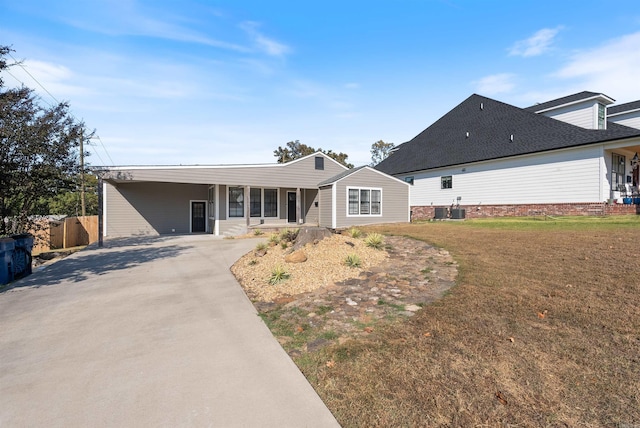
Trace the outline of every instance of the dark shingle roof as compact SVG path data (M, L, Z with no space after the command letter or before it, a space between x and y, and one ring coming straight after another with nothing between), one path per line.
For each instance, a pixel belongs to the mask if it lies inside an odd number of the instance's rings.
M607 114L612 115L629 111L631 111L640 109L640 100L630 102L613 106L607 107Z
M570 103L603 95L607 98L612 99L604 94L586 91L570 95L553 100L531 106L523 109L532 112L536 112L559 106Z
M590 130L576 126L485 97L474 94L450 111L413 139L402 145L399 149L377 165L376 169L391 175L488 160L578 146L630 137L640 137L640 130L608 122L606 130Z

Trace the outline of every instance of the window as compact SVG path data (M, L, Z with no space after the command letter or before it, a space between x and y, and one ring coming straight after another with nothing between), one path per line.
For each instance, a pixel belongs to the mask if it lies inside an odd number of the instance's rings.
M441 189L451 189L452 187L452 176L442 176L441 179Z
M250 217L261 217L261 207L262 205L261 200L261 196L262 190L259 188L250 188Z
M370 190L360 190L360 214L362 215L366 215L370 214Z
M598 104L598 128L596 129L606 129L606 117L605 119L606 113L606 109L604 105L599 103Z
M318 170L324 170L324 158L319 156L317 157L315 157L315 169Z
M277 199L278 193L277 189L264 189L264 217L277 217Z
M624 185L625 168L625 164L626 160L625 156L614 153L612 155L612 167L611 169L612 173L611 182L612 190L619 190L620 185Z
M358 189L349 189L349 199L348 203L349 207L348 209L349 215L355 215L359 214L359 210L358 203L359 199L358 195L359 193Z
M348 207L347 209L348 215L353 216L359 215L363 216L376 215L381 215L381 189L371 189L349 188L348 191Z
M374 215L380 215L381 213L381 191L379 190L372 190L371 193L371 214Z
M229 187L229 217L244 217L244 189L240 187Z
M414 184L414 176L410 176L408 177L404 177L404 181L409 184L412 185Z

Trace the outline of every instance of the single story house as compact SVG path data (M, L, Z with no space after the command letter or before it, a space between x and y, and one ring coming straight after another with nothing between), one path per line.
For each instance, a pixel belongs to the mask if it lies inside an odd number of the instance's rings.
M377 165L376 169L412 184L410 203L414 218L433 218L437 207L457 207L465 209L467 217L546 214L551 215L576 215L618 213L637 213L639 205L623 205L631 201L640 202L640 198L623 197L637 194L640 181L638 175L638 153L640 149L640 101L613 106L614 100L602 93L582 92L526 108L520 108L476 94L472 95L411 140L395 148L390 156Z
M409 221L409 184L369 167L363 167L350 170L322 152L318 152L283 164L199 166L157 166L113 167L99 172L103 183L103 235L107 237L196 233L208 233L216 235L233 235L245 233L249 227L262 225L282 227L292 224L322 225L333 229L365 224Z

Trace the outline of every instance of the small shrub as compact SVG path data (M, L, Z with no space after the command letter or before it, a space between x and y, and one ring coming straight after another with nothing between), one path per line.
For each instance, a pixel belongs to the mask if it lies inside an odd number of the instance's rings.
M257 264L259 262L255 259L251 259L248 263L249 266L253 266Z
M256 244L255 250L258 251L262 251L267 250L268 246L267 243L263 242L260 242Z
M291 276L290 275L282 265L278 265L280 266L276 266L271 272L271 275L269 280L269 284L274 285L275 285L289 278Z
M369 247L376 249L382 249L384 245L384 236L378 233L371 233L367 235L367 236L364 240L365 244Z
M350 267L354 268L356 267L360 267L361 263L361 261L359 257L355 254L350 254L346 257L345 262L345 264Z
M349 236L355 239L361 237L362 233L361 230L358 229L354 227L353 227L348 230L348 232Z
M281 241L285 241L292 242L296 240L299 231L296 229L292 229L286 228L281 230L279 235Z
M288 247L288 242L286 241L280 241L281 248L283 249L287 249Z
M279 235L274 233L269 236L269 244L273 245L273 246L277 245L280 241L280 239Z
M254 229L253 233L254 235L255 236L259 236L263 235L264 232L262 230L258 229Z

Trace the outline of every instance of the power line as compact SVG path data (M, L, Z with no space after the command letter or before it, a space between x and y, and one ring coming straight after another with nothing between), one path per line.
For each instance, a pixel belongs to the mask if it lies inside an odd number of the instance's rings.
M58 104L61 104L51 92L47 90L45 86L36 79L27 69L21 62L17 61L13 55L9 51L8 55L14 60L14 64L19 66L26 73ZM115 164L99 135L94 136L100 141L102 148L110 161L112 166ZM15 79L15 80L24 85L24 82L23 82L10 72L9 73L8 68L4 70ZM76 122L80 123L84 123L82 120L82 122L72 113L74 112L69 111L70 116L75 119ZM51 107L53 107L53 105L41 97L37 97L46 103ZM97 151L95 153L103 164L105 163L104 161ZM96 147L95 145L92 146Z

